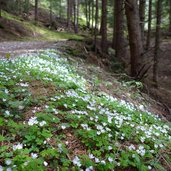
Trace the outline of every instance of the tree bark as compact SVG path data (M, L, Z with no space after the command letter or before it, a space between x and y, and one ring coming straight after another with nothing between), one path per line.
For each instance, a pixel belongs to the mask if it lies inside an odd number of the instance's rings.
M35 0L35 21L39 20L38 19L38 0Z
M0 0L0 19L2 16L2 0Z
M92 1L88 0L88 27L90 28L91 15L91 2Z
M97 55L97 39L98 27L98 23L99 13L99 9L98 0L96 0L96 6L95 19L95 23L94 36L94 42L95 52Z
M60 0L60 4L59 7L60 5L59 9L60 7L59 12L59 17L62 18L62 0Z
M101 25L101 36L102 34L101 43L101 48L103 53L107 53L107 0L102 0L102 15L101 22L102 20Z
M67 26L69 29L70 25L70 0L67 0Z
M169 0L169 32L171 32L171 0Z
M140 22L141 32L142 42L144 42L144 29L145 15L145 10L146 0L140 0L139 3L140 1L139 8Z
M92 25L91 23L92 27L92 32L93 34L94 21L94 0L92 0Z
M151 38L151 28L152 14L152 0L149 0L149 4L148 15L148 31L147 36L146 49L148 50L150 46Z
M25 0L24 5L24 12L28 14L26 15L28 15L30 7L30 0Z
M140 20L139 13L138 9L137 0L126 0L125 2L125 6L127 21L128 29L129 41L131 57L131 76L135 78L136 78L138 72L139 66L139 61L141 57L143 51L142 44L140 24L139 25Z
M75 33L78 33L78 26L79 12L79 1L78 0L74 0L74 27Z
M124 23L123 25L124 21L124 13L123 2L125 1L121 0L115 0L114 7L114 16L115 20L114 18L113 35L113 41L112 46L116 51L116 56L119 60L120 59L124 56Z
M77 7L76 12L76 28L75 33L79 33L78 32L79 27L78 29L79 21L79 0L76 0L76 9Z
M86 10L85 8L86 18L86 24L87 28L89 28L88 19L88 2L89 1L85 0Z
M153 73L153 81L156 87L158 86L158 65L159 49L160 45L161 29L161 23L162 7L162 1L160 0L157 1L156 12L156 18L157 16L156 25L156 29L155 44L154 58Z
M50 10L49 13L50 17L49 15L50 19L50 25L52 25L52 0L50 0L50 4L49 9Z

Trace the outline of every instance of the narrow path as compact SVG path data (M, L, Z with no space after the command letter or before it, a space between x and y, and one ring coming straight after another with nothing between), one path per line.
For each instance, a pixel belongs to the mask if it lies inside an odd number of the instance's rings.
M14 57L19 54L26 53L34 52L44 49L53 48L51 49L55 48L57 43L55 42L39 41L19 42L21 41L9 41L11 42L7 41L9 42L0 42L0 58L6 57L4 56L8 53L10 53L11 57Z

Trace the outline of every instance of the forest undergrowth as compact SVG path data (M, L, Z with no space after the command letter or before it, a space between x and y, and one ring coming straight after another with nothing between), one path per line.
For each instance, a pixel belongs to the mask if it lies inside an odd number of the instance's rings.
M155 170L166 171L171 170L171 127L169 122L164 122L159 116L148 111L143 102L135 105L129 101L118 98L99 90L94 91L91 85L97 85L99 80L95 79L93 83L78 73L76 66L67 60L68 56L62 54L61 52L49 49L39 53L21 55L15 59L1 59L0 62L0 170L28 171L33 170L39 171L48 170L84 170L88 171L95 170L138 170L142 171L151 170Z

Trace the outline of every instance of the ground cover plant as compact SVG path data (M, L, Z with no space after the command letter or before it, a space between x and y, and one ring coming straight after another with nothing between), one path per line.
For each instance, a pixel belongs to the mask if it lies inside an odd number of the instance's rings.
M52 50L45 50L44 52L27 55L23 55L13 60L8 59L4 60L0 60L0 170L28 171L33 170L39 171L48 170L84 170L88 171L95 170L139 170L143 171L150 170L170 170L171 156L171 129L169 123L165 123L157 116L145 110L142 105L136 106L128 102L116 98L103 92L93 92L90 88L89 82L77 74L75 67L69 63L65 57L59 52Z
M2 23L1 21L2 26L0 26L1 27L7 28L9 29L8 32L6 30L2 29L2 35L1 39L5 35L14 39L11 40L21 40L26 41L30 40L41 41L55 41L63 39L68 39L81 40L83 39L81 36L70 33L64 32L60 32L54 31L40 25L36 25L32 22L28 21L23 21L23 19L22 18L11 14L4 11L2 11L3 21ZM12 27L13 29L9 28ZM19 35L21 36L16 36ZM10 24L11 22L11 26Z

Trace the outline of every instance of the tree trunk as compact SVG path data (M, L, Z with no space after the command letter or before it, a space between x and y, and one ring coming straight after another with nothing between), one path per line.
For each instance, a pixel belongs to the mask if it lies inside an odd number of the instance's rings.
M86 18L86 23L87 29L89 27L88 20L88 2L89 1L85 0L86 10L85 8Z
M116 51L116 56L119 60L120 59L124 56L124 24L123 26L124 20L124 13L123 2L125 1L121 0L115 0L114 7L114 16L115 20L114 18L113 40L112 46Z
M92 25L91 23L92 27L92 32L93 34L94 21L94 0L92 0Z
M91 2L92 1L88 0L88 27L90 28L91 15Z
M60 4L59 7L60 5L59 13L59 17L62 18L62 0L60 0Z
M78 33L78 21L79 15L78 12L79 14L79 10L78 7L79 9L79 4L78 0L74 0L74 27L75 33Z
M29 0L25 0L24 3L24 13L26 13L28 15L30 7L30 1Z
M102 0L102 16L101 21L102 19L101 30L101 36L102 34L101 43L101 48L103 53L107 53L107 0Z
M21 5L22 7L21 0L16 0L16 5L17 9L16 7L17 11L16 11L18 15L20 15L22 10L20 9L22 8Z
M70 9L71 7L70 0L67 0L67 27L70 28Z
M140 0L139 3L140 1L139 8L140 22L141 32L142 42L144 42L144 29L145 15L145 10L146 0Z
M99 13L99 9L98 0L96 0L96 8L95 19L95 23L94 36L94 42L95 52L97 55L97 41L98 27L98 21Z
M150 46L151 38L151 28L152 14L152 0L149 0L149 4L148 15L148 31L147 36L146 49L148 50Z
M143 51L142 44L140 24L139 25L140 20L139 13L138 9L137 0L126 0L125 2L125 6L127 21L128 28L129 40L130 47L131 59L131 76L135 78L136 78L138 72L139 62L141 56Z
M171 32L171 0L169 0L169 32Z
M50 12L49 10L50 14L50 17L49 15L50 19L50 25L52 25L52 0L50 0L50 4L49 8Z
M112 48L115 49L116 47L116 18L118 18L118 12L116 12L118 9L117 4L118 6L118 2L119 1L115 0L113 2L113 33L112 44Z
M161 30L160 25L161 27L161 23L162 7L162 2L163 1L159 0L157 2L156 16L157 18L156 25L156 29L155 44L154 58L153 73L153 81L156 87L158 86L158 64L159 50L160 44Z
M77 0L77 24L76 33L78 33L78 31L79 27L78 29L79 23L79 2L80 4L79 0Z
M35 21L39 20L38 19L38 0L35 0Z
M70 20L72 24L72 20L74 8L74 1L76 0L70 0L70 9L69 7L70 11Z
M0 0L0 19L2 16L2 0Z

